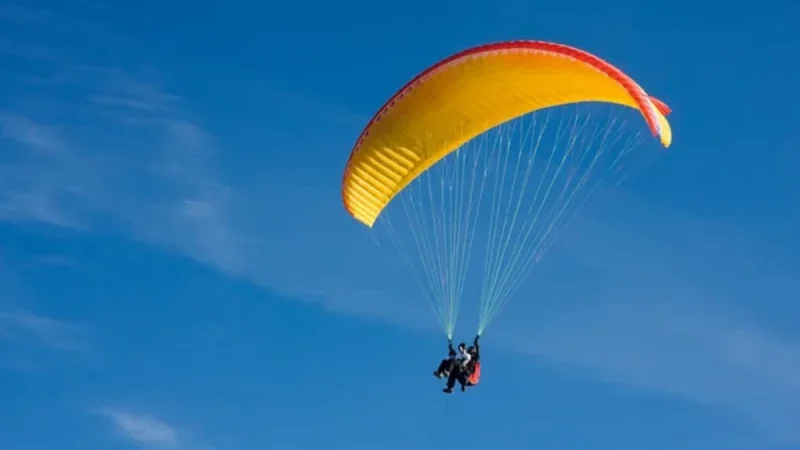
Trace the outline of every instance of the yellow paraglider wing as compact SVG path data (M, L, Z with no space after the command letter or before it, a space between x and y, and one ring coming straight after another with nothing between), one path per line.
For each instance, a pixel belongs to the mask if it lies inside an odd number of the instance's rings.
M658 136L664 146L669 146L672 139L671 129L665 115L671 111L665 104L647 95L640 86L624 73L597 57L572 47L540 41L517 41L486 45L466 50L442 61L423 72L402 88L378 111L357 140L346 167L342 187L344 206L354 218L371 227L381 212L395 196L424 171L471 139L502 123L539 109L581 102L607 102L639 109L654 136Z

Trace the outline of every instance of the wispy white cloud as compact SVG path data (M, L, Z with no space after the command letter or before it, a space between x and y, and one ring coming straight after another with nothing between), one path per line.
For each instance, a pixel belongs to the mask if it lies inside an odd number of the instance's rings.
M84 330L80 325L70 322L34 314L30 312L21 310L13 311L0 311L0 339L13 340L13 341L43 344L53 349L67 351L81 351L86 349Z
M197 258L225 269L235 266L237 257L226 209L229 187L218 181L210 161L215 141L198 123L192 112L182 107L182 99L158 88L158 73L145 69L142 74L132 74L118 69L89 66L65 67L53 82L83 92L83 99L67 105L53 101L49 109L75 109L74 124L63 137L56 137L53 127L13 112L0 116L0 129L5 137L23 146L15 158L0 164L0 172L9 176L0 178L0 221L36 221L58 226L90 228L99 220L109 221L131 233L136 238L188 253ZM59 151L33 157L24 154L25 149Z
M289 264L275 265L273 244L279 241L269 233L287 222L273 214L282 207L278 202L299 200L279 196L275 187L249 189L245 186L234 187L217 173L215 161L218 142L202 125L203 120L189 108L189 101L164 89L158 71L146 68L134 72L88 64L68 64L48 79L48 83L80 93L67 104L59 103L57 95L50 99L47 111L73 111L71 127L56 127L33 114L7 113L7 138L30 149L46 147L59 149L57 157L49 154L33 158L17 158L0 167L9 177L0 177L0 220L41 222L53 225L90 229L98 222L114 225L136 239L179 252L229 273L251 278L259 283L271 286L283 278L291 281L278 287L285 291L302 292L323 288L340 292L340 286L311 285L297 277L314 257L305 246ZM310 198L309 210L320 209L319 198ZM313 220L309 217L302 227L311 227ZM294 226L283 231L297 232L298 226Z
M0 136L7 142L14 142L19 148L12 149L7 148L0 164L0 220L16 222L27 221L36 221L63 227L77 228L81 226L80 221L75 213L74 202L83 196L82 190L88 181L80 161L71 152L65 140L59 137L54 127L41 124L21 114L8 111L0 113Z
M636 388L684 398L694 402L715 406L759 427L780 440L800 442L795 420L800 412L800 388L796 379L800 370L800 346L779 339L744 323L730 322L703 315L692 315L690 310L666 312L657 308L638 307L631 303L624 303L611 307L589 307L578 317L571 315L555 320L544 329L517 335L517 339L524 352L590 369L591 376L630 385Z
M53 151L61 148L61 142L56 137L53 130L35 122L26 117L16 114L10 113L0 114L0 129L4 137L14 140L31 148L46 151Z
M135 412L128 408L112 407L107 407L92 411L107 419L117 436L140 448L150 450L214 450L214 446L200 438L193 432L187 428L165 420L152 414L141 412Z
M45 265L67 267L71 267L75 266L75 262L71 259L67 257L60 255L52 254L47 255L42 255L34 256L33 259L36 262Z
M40 45L4 41L0 40L0 55L7 55L29 60L60 63L64 61L64 56L48 47Z
M45 349L71 353L84 352L89 349L88 330L83 324L77 322L44 315L34 312L30 306L32 300L4 258L0 254L0 343L2 343L2 355L4 365L11 359L15 360L14 364L30 368L33 364L30 355L38 349Z
M4 194L3 202L0 206L0 220L15 222L26 221L30 220L63 227L79 227L78 221L62 208L49 192L29 190L23 191L7 190Z
M149 414L137 414L117 409L106 409L100 412L109 419L116 432L122 437L144 448L180 448L183 443L176 428L169 424Z

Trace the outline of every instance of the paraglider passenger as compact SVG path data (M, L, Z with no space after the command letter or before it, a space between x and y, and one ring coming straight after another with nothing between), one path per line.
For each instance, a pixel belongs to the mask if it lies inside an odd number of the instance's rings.
M456 380L460 383L463 391L467 382L467 368L472 357L466 350L466 344L460 343L458 347L458 351L454 359L451 370L448 376L447 386L443 391L447 393L452 393Z
M456 362L457 353L452 344L452 340L448 340L448 357L442 360L438 368L433 372L435 377L440 378L449 376ZM460 350L463 344L462 343L459 347Z

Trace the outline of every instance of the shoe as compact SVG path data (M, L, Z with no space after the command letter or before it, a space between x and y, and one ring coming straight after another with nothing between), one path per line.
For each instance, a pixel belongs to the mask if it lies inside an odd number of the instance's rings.
M437 372L439 371L434 371L433 373L434 377L439 378L437 379L441 379L442 377L441 373Z
M444 388L443 391L445 393L450 394L454 391L452 389L448 388Z

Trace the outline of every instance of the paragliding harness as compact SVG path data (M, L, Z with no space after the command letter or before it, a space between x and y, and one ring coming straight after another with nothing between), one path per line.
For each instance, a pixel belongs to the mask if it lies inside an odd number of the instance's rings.
M477 385L480 379L481 369L481 365L480 361L475 361L474 367L469 376L467 381L468 386L473 386Z

